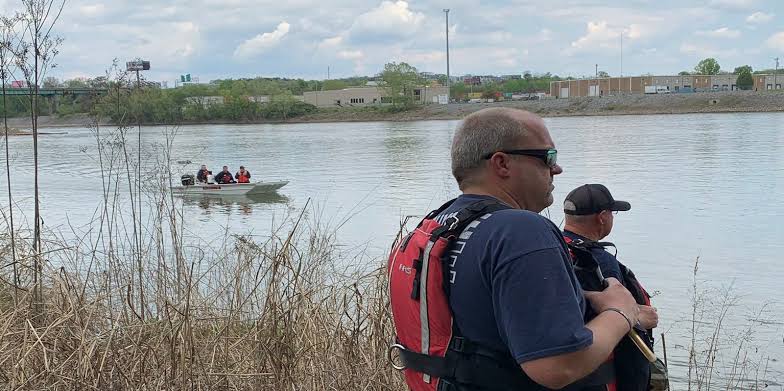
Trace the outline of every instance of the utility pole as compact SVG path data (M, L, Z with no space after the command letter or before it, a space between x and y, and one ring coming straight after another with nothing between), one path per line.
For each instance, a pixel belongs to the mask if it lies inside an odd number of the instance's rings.
M620 36L620 75L618 76L622 77L623 75L623 38L624 32L622 28Z
M328 66L327 71L327 80L331 79L330 78L330 66Z
M138 232L137 244L138 258L137 263L139 283L139 307L141 319L145 319L146 308L144 296L143 281L143 259L142 244L143 240L142 225L142 210L141 169L142 162L141 160L142 138L140 113L136 113L137 117L138 137L138 142L137 151L138 155L137 176L138 225ZM126 62L126 71L132 72L136 73L137 86L136 91L137 93L141 91L140 71L146 70L150 70L150 62L138 59L132 61ZM136 222L134 222L134 230L136 230ZM137 232L133 232L136 237ZM134 209L133 204L130 208Z
M598 64L595 64L595 78L598 78Z
M775 90L777 87L777 78L779 63L779 58L777 57L774 59L776 63L775 67L774 76L774 82L773 89Z
M451 100L451 96L450 85L451 82L450 77L449 51L449 13L450 9L443 9L446 17L445 24L446 38L446 42L447 76L446 84L447 90L447 104L449 104Z

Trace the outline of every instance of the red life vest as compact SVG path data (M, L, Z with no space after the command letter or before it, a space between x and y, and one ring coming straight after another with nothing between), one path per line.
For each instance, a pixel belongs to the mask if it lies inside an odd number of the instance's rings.
M238 183L249 183L249 175L248 171L245 171L244 175L241 171L237 173Z
M487 200L474 203L447 218L439 216L453 201L428 214L411 233L401 239L394 245L389 258L388 268L390 300L397 342L389 348L390 361L396 352L403 364L395 368L404 370L405 382L412 391L457 390L455 384L467 385L469 389L478 388L490 391L509 391L548 390L529 378L508 351L502 352L487 348L463 337L454 322L449 303L449 265L454 259L449 252L453 244L467 226L477 219L489 213L509 207L494 200ZM612 367L603 365L600 369L582 380L564 389L583 389L587 386L597 386L606 384Z

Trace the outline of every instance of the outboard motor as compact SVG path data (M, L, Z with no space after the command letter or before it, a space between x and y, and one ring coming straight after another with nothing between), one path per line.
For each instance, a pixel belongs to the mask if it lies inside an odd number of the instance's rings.
M195 179L194 175L190 174L184 174L186 175L182 175L181 179L182 185L187 186L191 186L195 184Z

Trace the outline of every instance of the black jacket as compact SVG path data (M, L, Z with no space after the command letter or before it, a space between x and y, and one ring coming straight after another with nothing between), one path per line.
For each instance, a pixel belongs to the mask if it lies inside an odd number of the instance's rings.
M224 172L222 171L215 175L215 181L218 183L224 184L231 183L235 183L231 173L229 172Z
M211 171L203 169L200 169L197 174L197 181L202 182L207 182L207 178L211 173Z

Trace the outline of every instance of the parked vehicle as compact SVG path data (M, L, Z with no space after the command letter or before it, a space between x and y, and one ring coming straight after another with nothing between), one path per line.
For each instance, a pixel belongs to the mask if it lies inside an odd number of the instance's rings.
M651 86L645 86L644 93L647 94L665 94L670 93L669 87L665 86L657 85L653 85Z

